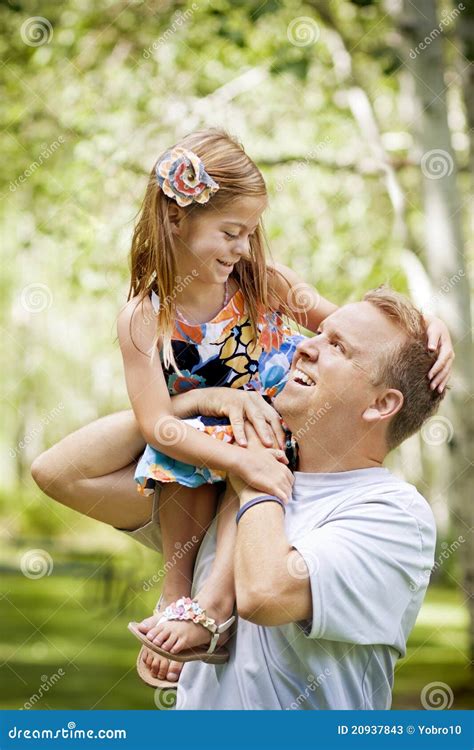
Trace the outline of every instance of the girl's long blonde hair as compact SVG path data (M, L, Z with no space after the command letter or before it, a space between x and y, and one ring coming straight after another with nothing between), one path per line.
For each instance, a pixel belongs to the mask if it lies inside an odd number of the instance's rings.
M169 213L170 200L160 188L155 175L156 161L150 173L145 195L133 235L131 251L131 278L128 300L138 295L143 302L153 289L157 291L160 303L157 319L157 333L162 341L163 364L167 367L176 367L171 346L171 341L176 313L175 292L178 270L178 262ZM261 172L245 152L241 144L225 132L216 128L196 132L186 136L175 145L191 150L202 159L206 171L219 185L219 189L206 205L194 204L181 209L188 214L194 211L206 211L210 207L218 209L236 198L252 196L266 196L266 185ZM248 259L241 258L235 266L233 273L242 291L255 338L259 311L269 308L268 276L265 258L265 240L261 221L254 234L249 238L250 251Z

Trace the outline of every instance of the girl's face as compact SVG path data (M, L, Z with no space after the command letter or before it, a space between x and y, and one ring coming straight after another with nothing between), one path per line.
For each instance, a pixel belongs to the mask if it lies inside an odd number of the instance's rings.
M218 210L210 206L201 212L197 210L181 220L177 229L178 255L178 267L180 276L191 273L203 283L212 284L223 284L228 278L242 256L248 256L250 238L256 229L267 203L267 196L251 197L236 198L224 208Z

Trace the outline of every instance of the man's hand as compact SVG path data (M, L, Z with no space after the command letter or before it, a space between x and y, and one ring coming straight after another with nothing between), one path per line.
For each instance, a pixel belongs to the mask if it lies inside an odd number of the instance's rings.
M239 475L231 472L227 477L239 498L241 506L263 493L256 488L252 478L254 470L253 464L256 460L256 468L260 481L265 475L266 467L271 473L271 482L278 488L276 492L265 491L265 494L275 494L285 502L289 500L291 493L291 488L294 480L293 476L289 470L283 471L273 463L269 456L276 458L279 463L286 465L288 461L283 450L276 448L265 448L253 425L247 422L244 427L248 443L249 459Z

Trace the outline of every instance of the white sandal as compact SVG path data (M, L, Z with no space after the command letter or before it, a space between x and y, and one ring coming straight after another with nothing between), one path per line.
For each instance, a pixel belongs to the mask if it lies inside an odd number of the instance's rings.
M155 689L157 688L164 689L177 689L178 685L178 681L172 682L165 679L161 679L154 675L152 671L144 661L146 652L152 650L144 646L139 651L136 663L137 674L146 685ZM162 595L160 598L152 614L161 615L160 608L162 601Z
M235 621L235 616L231 616L228 620L218 625L213 618L208 617L204 609L194 600L188 597L183 597L166 607L158 623L169 621L191 621L204 627L211 633L211 640L207 650L203 647L192 648L175 653L164 650L148 639L138 628L138 623L130 621L128 628L146 648L171 661L184 662L199 660L212 664L223 664L229 660L229 652L224 647L217 648L220 636L230 628Z

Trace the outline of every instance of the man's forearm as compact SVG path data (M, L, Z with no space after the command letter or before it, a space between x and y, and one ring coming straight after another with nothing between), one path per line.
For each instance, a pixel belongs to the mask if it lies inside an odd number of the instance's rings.
M239 613L243 618L264 626L278 625L304 619L310 616L312 608L309 583L305 575L301 576L301 561L299 553L291 547L286 534L283 511L279 504L269 501L250 507L242 516L238 525L235 558L235 575L237 604ZM245 487L241 481L235 480L241 506L263 494L252 488ZM298 576L292 575L292 571L298 571Z

